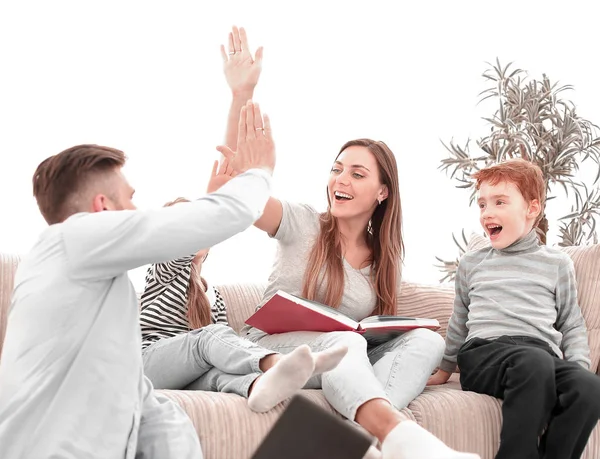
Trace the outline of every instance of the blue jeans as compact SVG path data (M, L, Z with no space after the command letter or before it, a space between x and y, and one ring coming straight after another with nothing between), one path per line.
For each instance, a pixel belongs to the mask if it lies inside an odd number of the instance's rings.
M230 327L220 324L213 324L167 339L162 339L147 347L143 352L144 373L149 378L156 389L171 389L206 390L233 393L247 397L250 386L262 372L259 367L260 360L273 352L237 335Z
M251 329L247 335L248 339L278 352L288 353L301 344L307 344L316 352L341 344L348 346L348 353L336 368L323 374L311 378L304 388L322 388L324 396L335 409L350 420L354 420L358 408L369 400L379 398L388 400L400 411L422 392L430 375L439 364L443 355L445 343L441 335L426 329L418 329L407 332L388 342L367 350L367 342L360 334L353 332L295 332L267 335L257 329Z

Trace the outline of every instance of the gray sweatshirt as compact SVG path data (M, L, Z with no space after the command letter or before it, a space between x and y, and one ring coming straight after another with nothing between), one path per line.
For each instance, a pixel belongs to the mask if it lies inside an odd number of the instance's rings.
M558 356L570 361L576 361L586 368L590 368L590 356L586 326L577 301L577 291L574 267L571 258L563 252L540 244L534 230L507 248L499 250L489 247L465 254L460 261L455 281L456 294L453 313L449 322L446 340L446 350L440 369L450 372L455 371L458 352L463 343L473 338L494 339L504 335L533 337L546 341Z

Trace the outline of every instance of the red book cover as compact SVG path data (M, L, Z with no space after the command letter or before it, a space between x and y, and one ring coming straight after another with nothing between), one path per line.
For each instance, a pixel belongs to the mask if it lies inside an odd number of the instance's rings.
M394 316L370 316L358 322L337 310L317 302L309 300L278 290L265 304L248 319L245 323L269 334L273 334L300 331L332 332L337 331L352 331L362 334L369 343L375 345L388 341L398 335L416 328L428 328L435 331L440 327L437 319L430 319Z
M342 331L356 331L358 323L332 308L294 296L282 291L278 291L254 314L245 323L270 334L282 333L296 331L317 331L321 332Z

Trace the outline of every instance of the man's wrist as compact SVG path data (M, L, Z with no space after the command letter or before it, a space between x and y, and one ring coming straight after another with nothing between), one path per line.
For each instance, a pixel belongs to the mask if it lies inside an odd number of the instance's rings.
M248 169L249 170L256 170L261 171L267 174L271 177L273 174L273 168L272 168L268 166L254 166Z

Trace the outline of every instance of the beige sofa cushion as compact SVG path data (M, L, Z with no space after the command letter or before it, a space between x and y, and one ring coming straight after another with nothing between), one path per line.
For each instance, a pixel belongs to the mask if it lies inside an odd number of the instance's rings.
M452 285L430 285L402 282L401 292L398 298L398 315L413 317L430 318L434 318L438 320L441 327L438 331L445 338L448 322L453 310L453 304L455 293Z
M176 390L172 391L162 390L160 392L183 407L190 417L199 436L205 459L238 459L249 458L284 410L290 400L285 401L266 413L260 413L252 412L248 407L246 399L236 395L224 393ZM321 390L302 390L300 394L330 412L337 414L327 402L324 397ZM415 420L414 416L407 408L401 411L408 419Z
M204 456L208 458L225 458L237 459L250 457L285 408L283 403L266 413L254 413L248 407L246 399L237 395L213 392L187 391L176 390L172 391L162 390L161 392L181 406L189 416L199 436ZM333 412L331 408L322 395L321 391L314 390L308 391L303 391L303 395L327 410Z
M597 372L599 368L600 352L600 245L596 244L591 246L565 247L561 249L571 256L575 267L577 281L578 301L585 319L588 330L588 341L590 346L592 365L591 367L592 371Z
M498 448L501 423L501 401L492 397L472 392L462 391L459 382L459 374L453 374L448 384L440 386L430 386L425 388L424 392L408 405L418 423L452 447L458 450L478 453L483 458L493 458Z
M238 334L244 325L245 320L253 314L256 307L260 302L264 291L266 287L266 283L262 284L231 284L216 286L216 287L222 295L227 309L227 317L230 325Z

